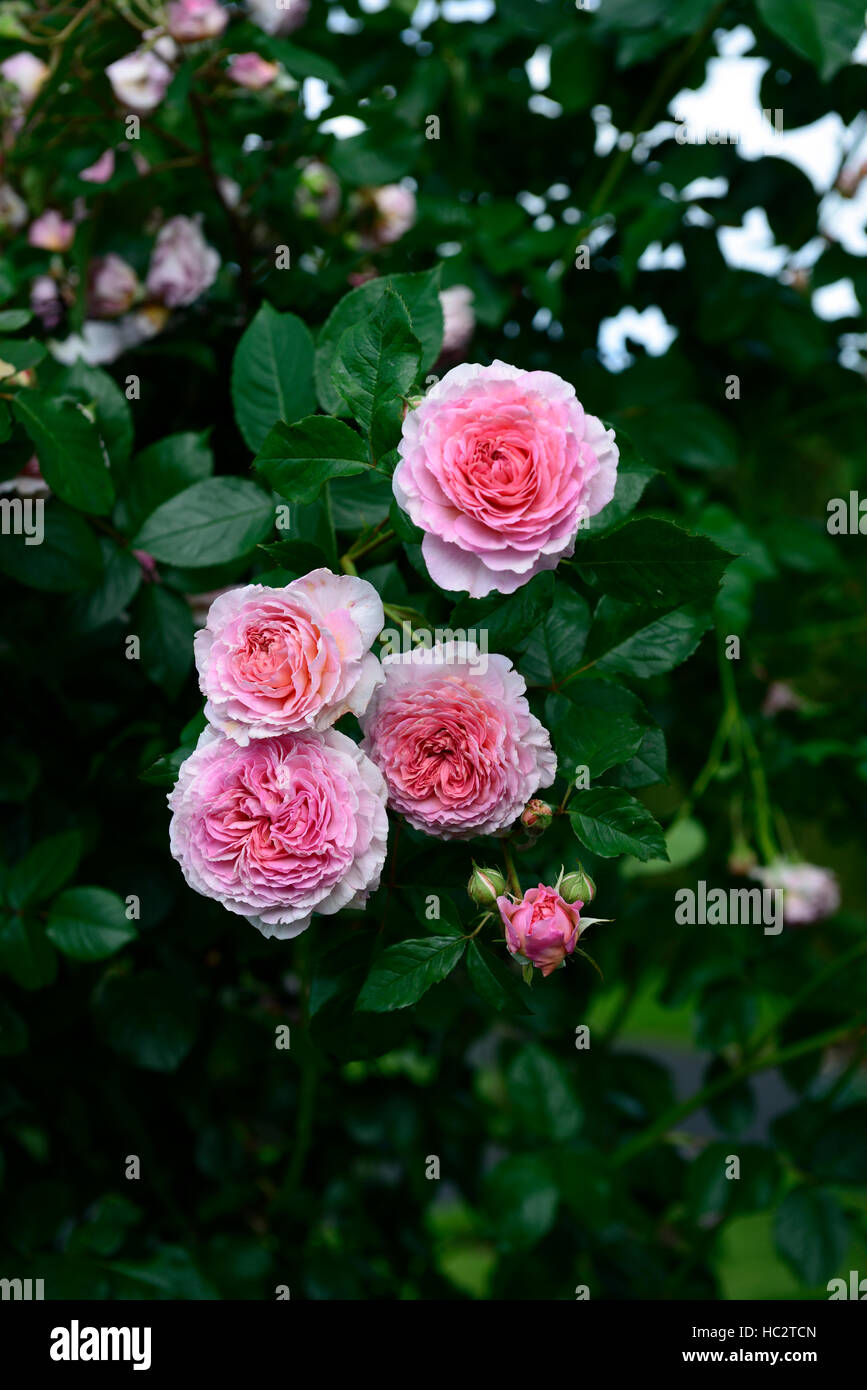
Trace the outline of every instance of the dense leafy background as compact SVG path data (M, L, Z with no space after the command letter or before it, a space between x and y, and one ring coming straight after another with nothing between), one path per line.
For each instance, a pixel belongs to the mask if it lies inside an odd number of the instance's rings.
M767 63L761 100L800 128L835 110L848 125L858 115L864 70L848 62L863 25L863 6L819 0L605 0L593 15L559 0L500 0L486 23L436 21L406 41L414 4L398 0L370 14L346 0L353 33L327 26L330 5L315 0L308 23L287 39L270 39L238 15L223 41L187 56L162 105L142 123L143 177L122 150L111 182L91 189L69 260L115 251L143 271L161 217L197 213L223 261L216 285L154 338L103 369L57 364L25 316L30 281L50 260L19 235L2 244L2 360L36 370L36 386L0 398L3 476L14 475L35 447L53 492L44 547L2 537L4 901L0 943L0 1152L2 1273L45 1277L49 1296L270 1298L279 1284L306 1298L569 1298L585 1283L594 1297L824 1297L827 1279L865 1265L864 900L860 884L866 779L863 537L827 535L826 502L864 484L864 375L839 363L839 337L861 325L817 318L809 291L848 276L864 305L866 264L826 235L812 271L773 277L728 265L716 234L761 207L777 240L796 251L818 237L819 198L805 174L779 158L744 161L736 147L663 141L647 159L595 152L597 102L620 131L648 130L680 88L701 86L718 30L748 24ZM580 961L527 989L484 933L463 951L470 852L400 828L380 892L365 914L320 923L291 946L269 941L185 887L166 847L165 785L198 731L189 596L276 567L286 576L339 557L389 516L397 538L357 562L390 604L487 627L524 673L562 764L590 764L594 783L517 862L525 887L582 858L599 885L591 947L605 980ZM437 285L470 285L478 322L469 357L557 371L617 430L623 448L619 498L580 540L575 564L530 584L507 604L433 592L407 519L390 512L387 458L398 420L389 402L432 369L441 343ZM24 128L4 153L4 172L36 213L83 196L79 172L124 136L103 68L132 48L137 35L110 4L98 4L51 53L53 70ZM838 870L845 908L830 921L774 938L745 927L678 928L672 895L700 879L728 886L728 851L741 824L752 841L764 778L804 857ZM360 116L366 129L348 140L321 131L293 90L261 97L227 86L220 55L249 48L280 61L292 78L327 81L331 116ZM399 243L374 253L359 247L348 191L412 176L419 218ZM597 356L598 326L626 306L658 306L678 335L666 352L608 371ZM410 938L430 980L454 966L414 1007L382 1009L373 956ZM322 158L343 183L343 211L328 228L297 213L298 159ZM0 28L1 58L28 46L16 23L50 35L82 7L16 6ZM363 389L359 332L385 337L395 377L382 399ZM530 109L526 61L550 46L552 114ZM790 681L803 705L770 719L760 711L769 680ZM650 242L683 247L681 269L646 269L639 263ZM317 407L362 426L297 423ZM711 1082L717 1089L701 1110L672 1108ZM274 501L290 500L291 528L274 531ZM238 209L219 198L221 177L241 185ZM723 750L713 738L726 718L741 736ZM741 636L740 661L718 655L727 634ZM133 548L156 557L159 583L139 567ZM373 267L381 277L347 295L349 279ZM713 778L683 805L710 753ZM68 309L67 331L83 324L83 294ZM694 192L696 178L724 179L715 196ZM741 1182L723 1177L730 1153L741 1156ZM125 659L127 634L141 636L141 660ZM438 923L424 916L432 892L444 905ZM424 138L428 115L440 115L440 140ZM573 266L581 242L593 247L588 269ZM141 1157L140 1181L123 1176L131 1154ZM275 268L277 246L289 246L292 269ZM131 373L142 382L139 401L122 393ZM141 920L127 921L127 896L140 897ZM673 824L664 863L657 830Z

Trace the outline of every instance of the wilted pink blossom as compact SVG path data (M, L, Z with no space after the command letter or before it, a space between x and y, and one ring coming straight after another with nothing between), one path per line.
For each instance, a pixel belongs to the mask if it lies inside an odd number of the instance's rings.
M132 112L146 113L156 109L163 100L173 77L172 69L154 48L141 48L109 65L106 71L115 96L119 103Z
M783 894L783 920L788 925L805 925L833 915L839 909L841 898L838 882L833 872L826 868L804 862L795 862L779 859L767 866L754 868L748 876L757 880L767 889L780 889Z
M220 264L219 253L205 241L199 220L179 214L166 222L160 230L152 255L146 283L148 292L170 308L190 305L214 283Z
M116 160L114 150L108 147L94 163L81 171L78 177L84 181L97 184L103 184L111 179L115 171Z
M22 107L27 108L34 102L50 72L49 66L29 51L21 51L5 59L0 65L0 73L3 79L16 87Z
M285 35L301 27L307 18L310 6L310 0L247 0L247 7L254 22L265 32L272 35Z
M140 284L134 269L118 255L111 253L104 257L98 258L91 263L88 287L88 309L91 316L98 319L119 317L130 309L140 291Z
M364 196L366 204L364 215L365 224L359 236L360 245L369 251L397 241L414 225L416 218L416 201L414 192L400 184L391 184L366 190Z

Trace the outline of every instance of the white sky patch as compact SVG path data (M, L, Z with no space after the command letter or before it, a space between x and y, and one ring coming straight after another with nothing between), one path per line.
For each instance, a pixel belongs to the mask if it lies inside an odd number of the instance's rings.
M319 126L320 133L332 134L338 139L345 139L361 133L367 128L364 122L355 116L347 115L340 115L328 119Z
M846 278L815 290L811 300L814 313L823 320L830 321L846 318L858 317L861 311L852 280Z
M540 45L524 65L530 84L536 92L544 92L550 84L550 71L551 49L549 45Z
M775 244L764 208L756 207L746 212L741 228L719 226L717 235L722 253L728 264L734 267L761 272L772 276L779 275L790 255L789 249Z
M684 268L686 264L686 259L682 246L678 243L673 243L664 249L661 242L655 241L647 246L638 261L638 269L643 271L664 270L678 270Z
M627 306L614 317L602 320L598 332L597 349L603 365L612 372L622 371L634 361L634 357L625 346L627 338L641 344L651 356L663 356L677 337L677 330L667 322L658 306L650 306L640 313L632 306Z
M528 107L533 113L541 115L554 120L561 115L563 108L559 103L539 93L534 93L528 100Z
M477 23L483 23L493 16L496 10L495 0L443 0L440 7L442 16L447 22L455 23L466 21Z
M329 7L326 19L326 27L331 32L347 34L356 34L362 31L363 25L359 20L349 15L343 7L333 5Z
M410 23L412 29L420 33L437 19L439 12L439 7L435 0L420 0L411 18Z
M753 32L747 25L742 24L729 31L719 30L714 33L714 37L719 55L723 57L740 57L749 51L755 44L755 36Z
M308 120L315 121L332 104L333 98L329 92L327 83L321 79L312 76L304 79L301 90L301 100L304 113Z
M861 184L855 197L848 199L833 191L824 198L820 207L819 225L821 229L838 241L849 254L860 256L867 255L867 178Z
M389 7L390 0L359 0L359 7L363 13L376 14Z

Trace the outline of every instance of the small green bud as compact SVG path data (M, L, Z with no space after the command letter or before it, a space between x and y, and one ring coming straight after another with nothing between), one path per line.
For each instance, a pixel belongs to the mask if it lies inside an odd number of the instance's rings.
M495 904L498 897L504 895L507 890L507 884L505 878L498 870L489 868L480 868L474 864L472 873L467 888L468 894L473 901L480 906L491 906Z
M596 888L593 881L580 865L578 870L568 873L561 881L558 891L565 902L572 903L579 900L584 904L591 902L596 895Z

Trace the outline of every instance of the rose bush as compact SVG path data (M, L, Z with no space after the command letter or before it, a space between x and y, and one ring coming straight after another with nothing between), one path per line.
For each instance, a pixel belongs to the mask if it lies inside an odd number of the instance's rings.
M820 3L603 3L590 13L558 0L499 0L485 19L443 5L193 0L128 6L23 0L0 19L0 584L3 601L0 919L0 1183L0 1275L45 1278L47 1298L271 1298L279 1286L308 1299L575 1298L816 1297L864 1256L863 1000L867 959L860 840L867 762L859 693L864 686L863 447L863 152L859 145L862 9L841 0L830 23ZM718 140L679 140L678 94L697 94L742 51L762 107L840 143L822 169ZM676 922L675 893L708 889L785 920ZM856 525L837 535L825 523L834 497ZM140 1154L146 1182L128 1182L119 1155Z

